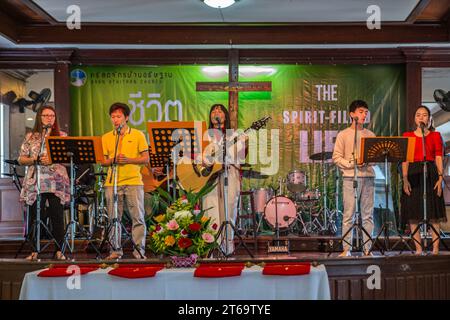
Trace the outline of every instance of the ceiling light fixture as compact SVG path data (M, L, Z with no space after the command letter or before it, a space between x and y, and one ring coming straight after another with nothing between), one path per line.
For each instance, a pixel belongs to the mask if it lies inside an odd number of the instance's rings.
M204 3L209 6L215 8L221 9L226 8L232 5L237 1L234 0L203 0Z

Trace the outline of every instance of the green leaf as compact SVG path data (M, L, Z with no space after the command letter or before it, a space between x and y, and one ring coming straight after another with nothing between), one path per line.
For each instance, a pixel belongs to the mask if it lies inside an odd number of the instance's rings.
M159 186L156 190L158 191L158 194L165 198L166 202L164 202L168 205L166 206L170 206L167 203L173 203L174 201L173 197L166 191L160 187Z

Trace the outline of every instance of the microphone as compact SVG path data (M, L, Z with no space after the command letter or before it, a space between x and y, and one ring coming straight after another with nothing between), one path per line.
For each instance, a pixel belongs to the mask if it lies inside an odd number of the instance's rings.
M358 122L358 117L356 116L352 119L356 122Z
M122 122L118 127L117 130L117 131L119 134L124 125Z
M48 124L47 125L43 125L43 129L49 129L53 126L49 124Z
M424 122L420 122L419 125L422 130L424 130L425 126L425 123Z
M215 119L219 125L220 123L221 125L221 121L220 117L216 116Z

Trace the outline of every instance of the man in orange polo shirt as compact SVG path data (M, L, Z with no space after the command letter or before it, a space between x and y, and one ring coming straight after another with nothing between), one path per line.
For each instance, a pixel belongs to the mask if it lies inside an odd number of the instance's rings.
M119 138L116 156L117 174L118 214L119 222L121 220L124 207L126 207L132 219L132 237L139 250L134 250L133 255L136 259L143 258L145 253L145 242L146 232L144 204L144 188L141 173L141 167L149 162L148 145L144 135L141 131L131 128L127 125L130 113L130 109L125 103L114 103L110 108L109 113L114 129L102 136L103 152L105 157L104 166L109 166L108 174L105 185L105 194L107 203L108 213L111 222L114 216L114 201L113 193L114 179L111 166L114 162L114 158L117 134ZM119 248L112 248L110 254L107 259L118 259L122 257L123 253L121 246L121 231L119 226L118 242ZM112 228L109 237L111 243L115 245L115 235L114 228Z

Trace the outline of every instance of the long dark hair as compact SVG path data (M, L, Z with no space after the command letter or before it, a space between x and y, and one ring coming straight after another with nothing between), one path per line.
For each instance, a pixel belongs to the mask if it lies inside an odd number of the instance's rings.
M427 106L421 105L419 107L418 106L414 112L414 116L417 111L418 110L422 108L426 110L428 114L430 123L430 127L427 129L430 131L435 131L434 125L433 127L434 122L432 118L430 109Z
M225 118L224 129L231 129L231 126L229 113L225 106L221 104L215 104L210 108L209 115L209 127L210 129L214 127L214 126L211 120L211 115L213 110L217 108L221 108L219 109L225 114Z
M42 114L44 110L52 110L55 115L55 121L52 127L51 131L50 136L60 136L60 131L59 127L58 120L55 109L51 106L47 105L39 108L37 112L34 126L32 130L33 133L41 133L43 130L42 118Z

